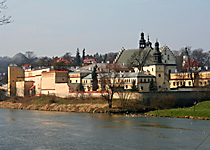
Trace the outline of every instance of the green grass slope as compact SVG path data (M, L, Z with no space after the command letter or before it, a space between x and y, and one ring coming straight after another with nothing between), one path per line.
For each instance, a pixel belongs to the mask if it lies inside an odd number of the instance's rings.
M152 111L145 114L147 115L153 116L168 117L178 117L183 118L206 119L210 119L210 101L203 101L205 102L201 102L194 106L186 108L170 109L164 110L160 110Z

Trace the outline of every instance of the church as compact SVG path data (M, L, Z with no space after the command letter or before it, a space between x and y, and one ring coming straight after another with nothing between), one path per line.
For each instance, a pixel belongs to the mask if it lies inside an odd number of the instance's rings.
M140 72L142 72L156 76L157 87L158 91L169 90L170 90L170 86L169 82L170 78L170 74L175 72L176 68L176 62L175 57L173 53L168 46L164 46L160 48L159 47L159 43L157 40L155 43L155 47L153 48L148 35L148 40L146 41L144 37L144 33L142 32L140 36L139 45L137 49L127 49L122 48L119 52L114 62L116 63L120 63L126 66L131 67L138 70Z

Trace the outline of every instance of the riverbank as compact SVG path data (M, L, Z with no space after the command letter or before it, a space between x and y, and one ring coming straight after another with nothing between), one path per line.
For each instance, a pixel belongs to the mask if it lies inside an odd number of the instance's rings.
M145 113L146 115L150 116L165 117L169 117L184 118L195 119L206 120L210 120L210 101L203 101L205 102L201 102L194 106L186 108L171 109L163 110L158 110Z
M113 103L113 108L108 108L108 106L107 102L102 99L98 98L79 99L71 98L66 99L54 97L55 96L42 96L38 97L34 96L36 97L23 97L25 98L17 97L12 97L5 101L0 102L0 108L15 109L33 110L48 111L55 111L68 112L89 113L121 113L119 114L128 113L143 113L147 111L145 108L140 105L134 100L130 101L125 109L120 107L121 103L120 100L114 100Z

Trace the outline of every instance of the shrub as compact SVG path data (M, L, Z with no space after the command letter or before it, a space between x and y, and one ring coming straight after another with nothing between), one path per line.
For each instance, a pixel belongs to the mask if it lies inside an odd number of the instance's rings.
M49 99L49 103L56 103L56 98L54 96Z

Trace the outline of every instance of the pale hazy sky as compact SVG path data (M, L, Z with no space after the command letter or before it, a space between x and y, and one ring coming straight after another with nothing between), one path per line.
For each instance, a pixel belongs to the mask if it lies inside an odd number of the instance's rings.
M210 0L7 0L8 9L3 13L7 15L11 15L14 22L8 25L0 26L0 56L12 56L19 52L24 53L29 50L34 51L37 56L61 56L67 52L71 52L74 56L77 48L79 48L81 53L83 48L86 48L86 53L93 54L97 52L103 54L109 52L118 52L123 47L129 49L138 47L139 34L143 31L146 37L150 34L150 40L154 43L157 37L161 46L166 45L173 50L182 48L187 45L192 47L192 49L201 48L205 50L210 50Z

